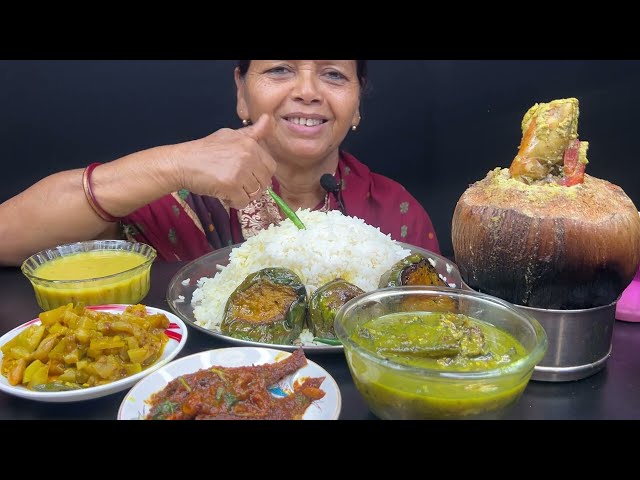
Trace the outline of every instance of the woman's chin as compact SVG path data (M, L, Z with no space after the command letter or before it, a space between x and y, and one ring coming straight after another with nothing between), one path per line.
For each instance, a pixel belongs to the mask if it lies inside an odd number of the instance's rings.
M295 142L295 144L288 145L289 148L276 157L276 161L280 160L307 166L319 164L326 161L333 156L334 154L337 160L338 154L337 156L338 149L336 148L332 150L327 148L325 144L321 146L316 143L308 142Z

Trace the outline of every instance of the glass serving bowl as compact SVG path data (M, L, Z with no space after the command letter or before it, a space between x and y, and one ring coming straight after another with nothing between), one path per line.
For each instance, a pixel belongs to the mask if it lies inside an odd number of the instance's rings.
M373 413L383 419L443 419L498 418L512 405L516 403L530 380L535 365L542 359L547 348L546 332L534 318L505 301L486 295L466 290L437 287L397 287L374 291L349 301L337 313L334 325L336 334L343 344L348 364L356 386ZM445 312L460 313L480 321L493 338L496 329L507 333L522 346L522 358L489 367L476 366L474 372L458 366L444 366L436 361L419 361L415 363L393 360L387 350L354 341L353 335L367 322L390 314L425 315L439 315ZM401 324L397 338L406 342L407 324ZM414 350L412 354L438 359L438 354L424 354L429 349ZM392 348L407 349L415 346L400 343ZM420 344L427 333L422 338L409 340Z
M39 305L45 311L70 303L82 303L86 305L131 304L139 303L148 293L150 286L150 268L157 255L156 250L146 244L117 240L96 240L66 244L40 251L24 261L21 268L22 272L31 282ZM124 257L131 259L119 269L117 265L112 268L112 273L94 276L98 263L109 262L122 262ZM42 274L43 266L49 268L55 261L61 268L55 272L46 275ZM76 266L62 265L64 260L73 256ZM69 268L76 268L78 273L75 279ZM86 269L90 274L83 273Z
M198 288L198 280L204 277L213 277L219 272L218 266L226 266L230 263L229 256L232 250L241 245L237 244L214 251L199 258L189 263L176 273L169 284L166 297L170 309L190 326L206 334L238 345L270 347L291 351L300 347L292 345L269 344L234 338L204 327L198 324L194 314L191 302L193 293ZM458 268L451 260L422 248L403 243L399 244L413 253L420 253L430 259L435 269L446 282L453 287L462 287L462 280ZM342 351L342 345L304 345L304 350L316 353L338 352Z

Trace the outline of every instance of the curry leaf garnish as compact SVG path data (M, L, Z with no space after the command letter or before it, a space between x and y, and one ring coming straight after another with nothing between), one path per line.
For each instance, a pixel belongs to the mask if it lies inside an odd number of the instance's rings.
M231 393L230 392L226 392L225 394L224 392L224 398L225 404L227 408L228 409L236 403L238 402L237 397Z
M151 418L155 420L161 420L173 414L179 406L179 404L174 402L169 401L165 401L154 408L151 412Z

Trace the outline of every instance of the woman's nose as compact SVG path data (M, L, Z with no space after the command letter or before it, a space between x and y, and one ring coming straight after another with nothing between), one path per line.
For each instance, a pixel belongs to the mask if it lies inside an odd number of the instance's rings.
M322 96L318 80L313 72L302 70L297 76L293 92L292 92L296 100L300 100L306 103L322 102Z

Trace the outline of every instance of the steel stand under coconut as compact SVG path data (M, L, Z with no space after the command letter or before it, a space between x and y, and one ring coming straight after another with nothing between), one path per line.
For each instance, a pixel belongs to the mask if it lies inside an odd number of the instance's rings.
M577 99L571 98L535 105L526 113L522 123L523 136L519 151L509 169L496 168L466 190L457 203L452 222L452 237L455 259L465 283L472 289L507 300L536 318L547 331L549 347L545 356L535 369L533 379L548 381L571 381L588 377L604 367L610 354L617 299L634 277L640 263L640 218L636 207L622 189L606 181L584 174L588 142L578 140L577 129L579 112Z

